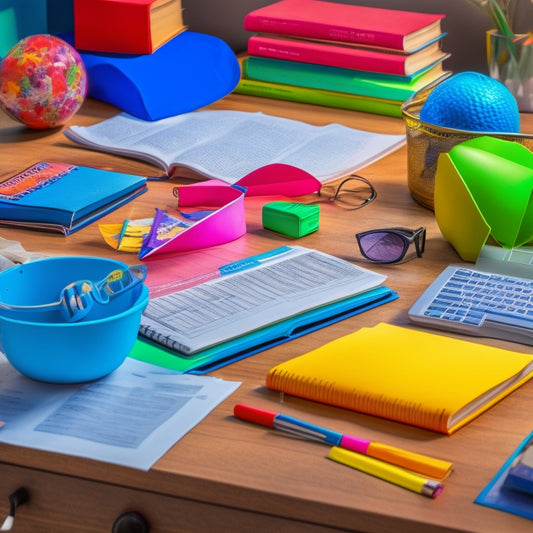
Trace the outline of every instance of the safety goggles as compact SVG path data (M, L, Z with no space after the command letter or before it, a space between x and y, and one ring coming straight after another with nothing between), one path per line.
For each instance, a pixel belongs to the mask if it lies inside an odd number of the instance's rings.
M417 257L421 257L424 251L425 245L426 231L424 227L413 230L406 228L397 227L393 228L377 229L362 232L355 235L358 243L361 254L368 260L379 263L395 263L401 261L405 256L411 244L414 243Z
M118 269L114 270L101 280L96 282L88 280L80 280L70 283L61 290L58 301L46 304L32 305L14 305L0 302L0 308L17 311L32 310L59 310L66 322L75 322L84 318L92 308L95 303L102 304L108 303L111 299L132 289L139 284L143 282L146 277L147 269L145 265L137 265L124 269Z

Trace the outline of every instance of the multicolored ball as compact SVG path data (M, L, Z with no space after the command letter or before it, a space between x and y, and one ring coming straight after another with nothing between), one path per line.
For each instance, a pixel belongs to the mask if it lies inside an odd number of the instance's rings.
M70 44L55 36L44 34L39 34L26 37L19 41L7 54L0 65L0 103L9 115L33 129L48 129L62 125L79 110L87 94L87 76L84 64L79 54Z

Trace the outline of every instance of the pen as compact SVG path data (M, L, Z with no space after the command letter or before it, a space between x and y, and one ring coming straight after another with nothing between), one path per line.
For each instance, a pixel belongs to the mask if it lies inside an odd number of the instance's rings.
M428 497L435 498L442 492L444 487L441 482L431 479L425 477L398 466L387 463L383 461L335 446L330 451L328 458L353 468Z
M313 424L308 423L287 415L273 413L238 403L234 408L234 416L240 419L270 427L304 438L337 446L392 463L418 473L438 479L443 479L447 477L453 468L453 464L447 461L407 451L402 449L329 430Z

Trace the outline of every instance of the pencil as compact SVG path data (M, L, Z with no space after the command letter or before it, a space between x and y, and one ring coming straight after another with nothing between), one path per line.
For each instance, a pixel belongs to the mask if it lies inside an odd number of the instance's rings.
M438 481L430 479L406 469L362 454L334 446L329 453L328 458L402 487L428 497L435 498L441 493L444 487L442 483Z

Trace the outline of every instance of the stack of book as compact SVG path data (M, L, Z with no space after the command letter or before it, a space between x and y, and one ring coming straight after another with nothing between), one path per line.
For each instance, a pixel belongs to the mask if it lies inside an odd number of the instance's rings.
M444 36L441 23L445 15L402 11L337 3L320 0L283 0L248 13L244 19L244 29L255 33L248 40L248 54L241 59L242 75L235 92L396 116L401 116L401 104L414 93L438 83L450 75L443 67L443 60L450 56L442 50L441 43Z
M171 39L187 29L183 21L181 0L74 0L74 35L75 47L80 50L109 53L128 54L151 54Z

